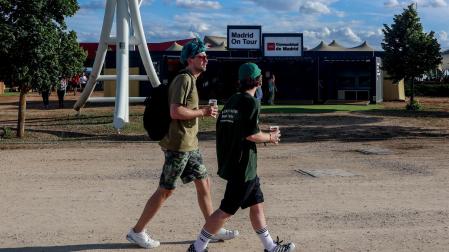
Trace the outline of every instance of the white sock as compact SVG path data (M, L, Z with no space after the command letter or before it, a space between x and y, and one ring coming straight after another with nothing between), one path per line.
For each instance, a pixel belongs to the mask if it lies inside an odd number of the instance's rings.
M258 230L256 230L256 232L260 239L263 245L266 250L271 251L276 245L273 240L267 228L268 227L265 227Z
M208 244L211 239L212 235L203 228L197 239L194 244L195 250L198 252L202 252L206 249Z

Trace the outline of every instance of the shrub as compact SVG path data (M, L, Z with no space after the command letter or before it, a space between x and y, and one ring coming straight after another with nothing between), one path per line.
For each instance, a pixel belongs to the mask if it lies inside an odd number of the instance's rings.
M7 139L12 138L12 132L11 128L7 127L0 127L0 139L2 138Z
M406 106L406 110L411 111L418 111L422 110L422 106L419 102L418 100L412 100L414 101L410 104L409 102Z

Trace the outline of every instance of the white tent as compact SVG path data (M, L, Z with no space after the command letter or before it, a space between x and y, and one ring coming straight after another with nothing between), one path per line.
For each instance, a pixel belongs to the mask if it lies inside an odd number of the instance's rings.
M348 48L346 48L342 46L338 43L337 44L336 40L334 40L327 46L334 48L336 48L334 49L340 51L344 51Z
M349 49L352 51L371 51L371 52L375 50L370 46L368 44L365 40L363 43L358 46L351 48Z
M322 41L321 40L320 44L313 48L308 51L345 51L345 48L344 48L339 45L334 41L331 44L327 45Z
M374 52L375 50L365 41L361 44L355 47L349 48L344 47L341 45L335 40L332 41L332 42L327 45L322 41L321 40L320 44L313 48L308 51L358 51L363 52L361 51L368 52Z
M211 47L208 48L207 51L227 51L227 49L224 42L221 43L221 44L217 46Z
M217 47L222 45L222 44L226 47L227 38L226 37L212 36L205 36L204 39L204 43L208 46L212 48L213 47Z
M168 51L181 51L183 47L184 46L182 46L176 42L174 42L170 47L165 50Z

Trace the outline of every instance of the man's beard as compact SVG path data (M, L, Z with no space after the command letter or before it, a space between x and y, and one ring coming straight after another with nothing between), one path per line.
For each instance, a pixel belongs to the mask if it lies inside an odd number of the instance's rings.
M201 73L206 71L207 67L207 66L202 67L201 65L200 67L196 67L196 70Z

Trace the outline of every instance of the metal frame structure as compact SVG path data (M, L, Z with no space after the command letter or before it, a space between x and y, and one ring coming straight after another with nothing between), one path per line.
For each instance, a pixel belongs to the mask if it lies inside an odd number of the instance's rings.
M97 81L110 80L116 79L116 88L115 107L113 125L119 131L123 128L124 124L129 122L129 100L137 97L129 97L129 80L150 81L153 87L159 86L160 82L153 65L149 52L144 32L139 8L142 0L107 0L100 39L91 74L87 84L78 100L74 105L74 109L79 112L81 108L85 105L87 101L94 101L96 98L89 98L95 87ZM145 70L147 75L129 75L129 46L137 45ZM116 75L99 75L103 67L109 44L116 44ZM114 14L116 14L116 37L111 37L111 31L113 22Z

